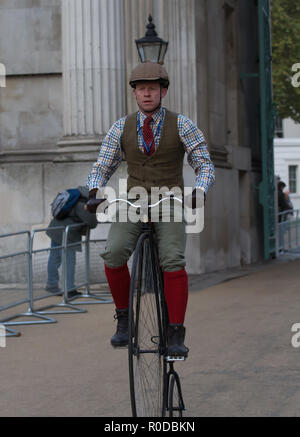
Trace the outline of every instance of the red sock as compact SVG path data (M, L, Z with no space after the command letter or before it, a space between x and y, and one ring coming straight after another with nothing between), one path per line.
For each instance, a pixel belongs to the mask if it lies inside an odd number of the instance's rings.
M127 264L124 264L123 266L115 268L110 268L105 265L105 272L110 289L115 305L117 309L124 309L128 308L129 304L130 280L130 276Z
M188 298L188 279L187 274L184 268L180 270L173 272L164 272L164 290L165 298L168 310L169 318L169 323L174 324L183 324L184 322Z

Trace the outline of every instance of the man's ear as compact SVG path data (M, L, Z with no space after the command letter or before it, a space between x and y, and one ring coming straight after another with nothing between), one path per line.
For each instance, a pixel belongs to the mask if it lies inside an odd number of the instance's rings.
M162 86L161 93L161 97L163 98L167 95L168 89L163 87Z

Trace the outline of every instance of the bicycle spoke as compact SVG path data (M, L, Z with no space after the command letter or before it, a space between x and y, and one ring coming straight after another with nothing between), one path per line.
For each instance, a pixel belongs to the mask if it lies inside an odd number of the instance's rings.
M137 277L131 279L133 284L135 284L135 289L131 291L131 307L130 314L131 319L130 323L133 328L131 341L129 347L130 381L133 410L133 414L142 417L161 417L163 405L163 383L164 379L165 365L161 351L161 291L156 283L157 279L153 274L152 260L148 237L143 241L142 251L138 252L141 257L135 256L133 264L133 271Z
M162 390L162 368L161 363L157 361L157 357L144 354L141 354L137 361L135 375L137 383L137 391L136 389L137 397L137 404L138 416L148 417L149 416L161 416Z

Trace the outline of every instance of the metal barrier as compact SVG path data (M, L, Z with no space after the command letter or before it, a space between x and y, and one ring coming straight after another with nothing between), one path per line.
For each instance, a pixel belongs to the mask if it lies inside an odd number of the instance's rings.
M5 311L17 306L28 304L27 312L19 313L9 317L5 318L0 321L6 328L7 336L19 336L21 333L6 327L15 325L41 324L50 323L56 323L55 319L49 318L34 312L33 305L32 274L31 241L31 236L29 231L20 231L22 232L11 233L0 235L1 241L6 238L11 238L18 237L18 242L21 236L25 236L25 248L15 252L0 256L1 271L0 276L1 287L0 292L1 301L0 312ZM22 317L30 317L30 320L16 321L13 320ZM10 246L16 245L11 243Z
M90 249L92 243L94 246L98 243L103 244L106 240L102 239L94 240L90 240L90 230L88 227L86 236L85 257L85 274L86 274L84 286L85 286L85 291L82 295L75 298L76 302L73 302L73 305L86 305L98 303L112 303L113 301L111 297L111 294L108 288L99 293L91 293L91 283L95 285L100 283L103 289L103 282L101 282L96 278L91 281L91 253ZM105 277L103 268L103 275L99 274L99 262L96 269L98 274L98 279ZM68 227L66 231L66 240L67 242L67 237L70 227ZM88 301L82 301L81 298L88 298ZM68 269L67 265L65 269Z
M278 214L278 250L279 254L286 252L293 252L295 253L300 252L300 210L288 210Z
M62 225L61 227L45 228L33 230L31 239L32 245L33 269L34 274L33 274L34 302L51 296L63 296L61 303L54 303L34 310L40 315L67 314L82 313L87 312L83 309L77 308L69 303L68 291L65 286L66 268L66 244L64 240L66 233L66 228ZM62 245L57 244L53 245L51 240L51 246L48 245L44 248L34 249L34 244L37 238L37 235L45 234L48 230L57 231L61 231L62 235ZM54 267L57 271L61 267L61 278L57 277L57 291L52 293L46 289L50 273L49 269L50 257L53 258ZM74 225L77 227L82 227L82 223ZM53 310L54 307L63 308L60 310ZM59 283L61 283L61 289L59 289ZM83 244L79 242L77 245Z
M70 233L78 228L82 228L83 222L63 227L35 229L31 232L29 231L0 235L1 240L7 237L26 237L25 248L16 252L0 256L0 317L1 312L23 304L28 304L28 312L17 314L0 321L4 326L29 324L56 323L55 319L46 316L53 314L75 314L88 312L77 305L112 303L113 301L109 290L105 282L104 270L99 276L99 262L93 270L97 271L97 279L94 272L91 272L91 244L94 252L96 245L102 244L107 240L90 240L90 231L87 227L86 237L77 242L71 241ZM48 288L49 276L51 272L50 257L56 262L56 269L59 274L56 291ZM62 245L53 244L49 245L49 238L45 233L50 229L62 232ZM62 296L62 301L37 308L38 303L52 296ZM6 327L6 336L20 336L19 332ZM30 316L32 320L14 322L15 318ZM75 290L80 290L81 294L71 295ZM4 251L8 251L5 246L0 244L0 248ZM23 261L18 263L18 257ZM11 247L16 245L10 243ZM101 288L100 292L95 290Z

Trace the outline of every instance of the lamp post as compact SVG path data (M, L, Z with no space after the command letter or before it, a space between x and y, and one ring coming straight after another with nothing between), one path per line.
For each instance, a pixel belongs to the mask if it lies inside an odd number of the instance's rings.
M167 51L168 46L168 42L164 41L163 39L159 38L157 33L155 30L155 26L153 23L153 19L150 14L148 20L149 22L146 27L147 31L144 37L139 39L135 41L136 43L141 62L145 62L149 61L158 63L163 64L164 62L165 55Z

